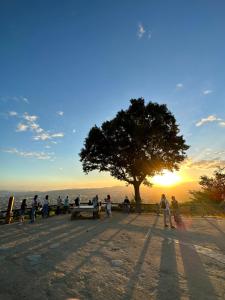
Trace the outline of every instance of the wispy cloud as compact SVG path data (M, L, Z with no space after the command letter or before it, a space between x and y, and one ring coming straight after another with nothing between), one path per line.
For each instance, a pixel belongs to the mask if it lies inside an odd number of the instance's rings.
M43 141L50 140L56 138L62 138L64 137L64 133L60 132L56 133L52 133L41 128L37 121L38 120L38 116L34 115L31 115L26 112L25 112L22 117L23 119L23 124L21 121L17 126L16 132L17 130L17 132L28 131L28 130L34 132L33 140L39 140Z
M56 138L62 138L64 137L64 133L54 133L52 134L48 132L44 132L40 134L33 137L34 140L40 140L44 141Z
M15 155L27 158L34 158L40 160L48 160L53 159L54 153L55 152L48 153L44 152L40 152L24 151L20 151L15 148L10 148L8 149L2 149L1 151L6 153L15 154Z
M225 121L223 121L219 123L220 126L225 127Z
M208 160L204 159L206 160L202 160L194 161L190 160L187 162L186 163L186 167L189 168L207 169L213 169L219 166L221 167L225 167L225 160L217 159L210 159Z
M29 128L29 126L25 124L21 123L20 122L17 126L16 131L19 132L23 132L28 130Z
M29 102L28 98L24 97L22 97L22 99L25 103L29 104Z
M208 117L204 118L203 118L195 124L197 127L202 126L202 125L210 122L221 121L221 119L216 117L215 115L209 115Z
M29 115L26 111L23 116L24 119L29 122L35 122L38 118L38 116L34 115Z
M15 116L19 115L18 114L17 112L13 111L9 111L8 115L12 117Z
M76 133L76 129L73 129L72 132L75 133Z
M146 32L146 31L143 25L140 23L138 26L138 30L137 34L140 39L143 37Z
M204 94L202 95L208 95L212 93L213 91L209 89L205 90L204 89L202 93Z
M63 111L59 111L58 110L57 115L62 116L64 115L64 112Z
M20 102L24 103L29 104L29 99L27 97L21 96L1 96L0 99L1 102L11 102L15 101L16 102Z
M178 90L183 88L184 87L183 83L177 83L176 86L177 91Z

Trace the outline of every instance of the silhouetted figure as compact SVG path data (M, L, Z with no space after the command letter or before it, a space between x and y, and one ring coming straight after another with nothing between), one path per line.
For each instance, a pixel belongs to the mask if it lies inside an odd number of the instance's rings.
M77 198L75 200L75 206L79 207L80 205L80 193Z
M34 223L35 221L35 217L36 219L35 215L38 208L38 200L37 202L38 195L35 195L33 201L32 199L31 209L30 216L31 220L30 223Z
M68 195L64 200L64 213L69 213L69 200Z
M20 217L20 223L22 224L24 221L25 215L27 204L26 203L26 199L23 199L22 204L21 202Z
M47 194L45 197L43 206L42 211L42 216L43 218L47 218L49 213L49 199L48 201L49 196Z
M99 201L98 196L97 194L94 198L93 196L92 204L94 207L98 207L99 206L99 202L98 199Z
M172 199L171 204L172 209L174 218L174 220L177 224L181 223L181 219L179 211L179 206L178 202L175 198L175 196L172 196L171 199Z
M131 208L130 203L130 201L128 197L129 196L126 196L123 203L124 204L124 208L125 212L129 214L130 212L130 206Z
M61 210L63 205L61 197L60 196L57 198L57 202L56 215L57 215L61 214Z

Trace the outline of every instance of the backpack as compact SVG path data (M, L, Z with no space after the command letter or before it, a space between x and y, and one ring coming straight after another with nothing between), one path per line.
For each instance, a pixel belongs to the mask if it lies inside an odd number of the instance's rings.
M162 201L161 206L162 209L166 209L166 205L165 201Z

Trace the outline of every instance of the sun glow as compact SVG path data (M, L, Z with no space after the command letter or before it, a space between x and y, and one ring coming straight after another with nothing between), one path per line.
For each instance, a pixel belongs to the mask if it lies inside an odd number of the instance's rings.
M154 184L164 186L170 186L175 185L181 181L181 176L180 176L176 173L171 172L167 170L164 170L162 175L157 175L152 178L153 185Z

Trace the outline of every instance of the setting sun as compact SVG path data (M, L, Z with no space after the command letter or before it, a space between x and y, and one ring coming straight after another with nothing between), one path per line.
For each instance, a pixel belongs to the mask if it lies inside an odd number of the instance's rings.
M152 178L153 185L154 184L164 186L171 186L176 184L181 181L181 177L177 174L169 171L168 170L164 170L162 175L157 175Z

